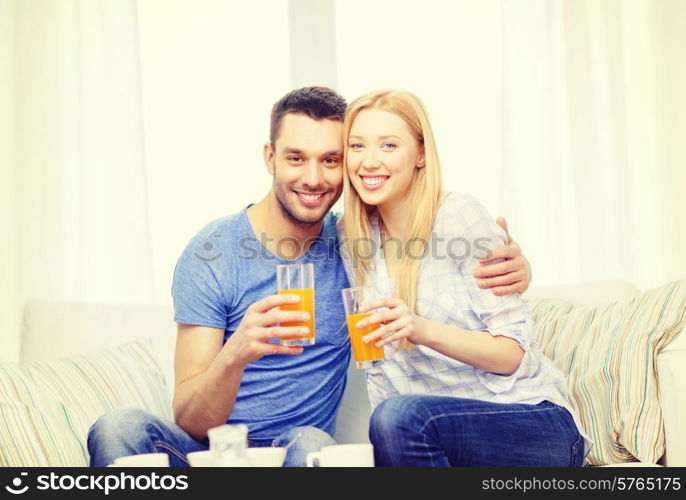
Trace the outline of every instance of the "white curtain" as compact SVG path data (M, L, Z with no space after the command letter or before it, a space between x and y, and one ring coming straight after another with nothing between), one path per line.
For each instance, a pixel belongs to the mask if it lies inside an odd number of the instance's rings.
M154 300L142 135L142 118L136 8L135 0L64 0L56 1L20 0L5 8L3 22L13 30L14 56L9 74L13 76L12 96L14 160L3 165L3 191L14 192L16 205L2 217L11 233L6 233L8 258L0 260L3 294L9 301L0 305L3 309L2 358L15 359L18 347L17 322L21 307L27 298L37 298L81 301L148 302Z
M680 216L686 212L686 120L686 72L682 57L686 50L686 3L681 0L561 0L503 1L503 161L502 212L509 215L533 263L537 278L548 283L614 278L630 279L645 288L686 276L686 226Z
M262 164L262 146L268 137L270 107L291 86L287 0L243 1L239 0L0 0L0 235L0 359L17 359L21 310L26 299L137 303L169 303L173 266L190 238L208 221L234 212L263 197L270 185L270 178Z
M507 216L513 236L521 243L534 268L534 286L603 279L628 279L645 288L686 276L686 226L681 218L686 212L686 70L686 2L680 0L470 0L413 2L369 3L359 0L337 2L337 24L341 90L350 98L376 88L390 87L411 89L425 101L433 120L444 170L447 190L468 191L484 202L493 214Z
M289 27L308 25L302 20L289 24L288 0L252 2L216 0L0 0L0 353L0 358L16 359L21 308L28 297L83 301L168 302L172 268L187 240L207 221L235 211L262 196L271 182L262 165L261 144L267 138L269 107L291 86ZM448 189L471 192L484 202L494 215L505 215L533 265L535 285L615 278L629 279L644 288L686 275L686 226L686 92L686 2L679 0L412 0L381 1L347 0L336 2L336 26L328 18L308 20L336 32L339 90L349 99L376 87L410 88L426 101L436 129Z
M19 311L17 291L17 255L16 234L17 230L16 217L16 173L14 153L14 80L13 76L14 60L14 0L0 0L0 359L16 359L17 343L17 333L19 322Z

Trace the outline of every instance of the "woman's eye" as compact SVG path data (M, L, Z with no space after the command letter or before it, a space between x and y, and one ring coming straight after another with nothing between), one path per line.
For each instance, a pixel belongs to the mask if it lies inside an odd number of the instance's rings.
M352 143L354 144L350 144L349 148L353 150L358 150L363 148L363 145L359 143Z
M388 150L392 150L396 148L397 146L396 144L392 143L385 143L383 144L382 145L382 149Z

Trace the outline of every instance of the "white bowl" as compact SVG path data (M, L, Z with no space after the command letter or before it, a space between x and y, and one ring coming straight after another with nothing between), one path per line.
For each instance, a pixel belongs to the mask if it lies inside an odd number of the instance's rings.
M286 457L286 449L283 447L265 447L261 448L247 448L247 454L254 467L281 467ZM187 453L187 459L192 467L210 467L212 458L210 450Z
M248 448L247 453L254 467L281 467L285 460L287 451L285 447L256 447L254 448Z

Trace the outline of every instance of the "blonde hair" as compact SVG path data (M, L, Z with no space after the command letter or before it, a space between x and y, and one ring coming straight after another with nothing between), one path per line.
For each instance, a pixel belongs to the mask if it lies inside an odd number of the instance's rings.
M376 109L390 112L402 118L409 127L419 146L424 152L424 167L414 169L409 209L409 217L404 236L406 242L413 242L408 248L404 243L398 276L394 276L397 296L407 304L412 313L416 312L417 286L421 261L416 256L425 254L442 196L442 175L433 133L427 112L421 100L410 92L395 90L378 90L366 94L354 100L347 108L344 121L344 150L347 150L347 143L352 124L359 112L366 109ZM357 285L366 285L366 276L372 267L369 258L373 253L370 217L377 212L376 207L366 205L350 182L346 161L344 171L344 197L345 209L344 226L347 239L346 244L355 274ZM413 346L408 340L402 339L398 348L407 350ZM421 248L414 248L419 244Z

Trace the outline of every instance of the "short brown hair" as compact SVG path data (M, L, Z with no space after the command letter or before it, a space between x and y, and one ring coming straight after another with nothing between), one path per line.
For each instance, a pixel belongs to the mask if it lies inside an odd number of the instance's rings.
M325 87L305 87L291 91L274 104L271 114L270 131L270 141L273 147L278 136L281 122L284 116L289 113L303 114L315 120L322 120L326 119L343 121L347 104L343 97L333 90Z

